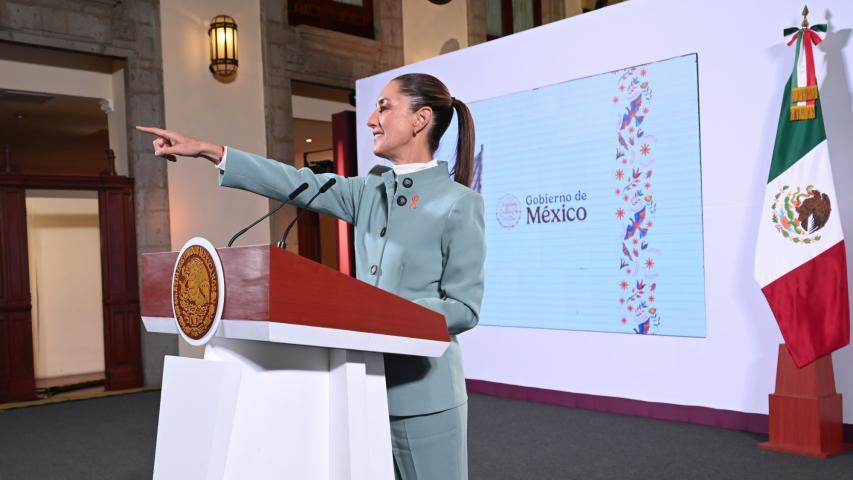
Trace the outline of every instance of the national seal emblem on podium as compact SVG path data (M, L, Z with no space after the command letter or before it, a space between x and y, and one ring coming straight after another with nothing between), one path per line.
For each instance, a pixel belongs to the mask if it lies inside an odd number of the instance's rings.
M180 251L175 266L172 281L172 306L179 332L191 345L204 345L215 334L221 318L224 296L224 277L220 260L216 250L210 242L200 237L195 237L187 242Z

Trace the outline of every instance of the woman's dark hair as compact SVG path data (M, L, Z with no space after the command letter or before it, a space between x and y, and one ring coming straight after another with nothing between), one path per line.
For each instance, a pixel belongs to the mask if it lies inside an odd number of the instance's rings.
M413 112L425 107L429 107L433 110L432 121L432 127L428 133L428 140L430 148L433 153L437 150L441 138L450 124L454 109L457 113L458 131L458 137L456 149L456 161L454 169L454 181L469 187L472 178L475 135L473 119L467 106L461 101L451 96L445 84L433 76L421 73L411 73L399 76L392 80L399 83L401 93L410 98L410 105Z

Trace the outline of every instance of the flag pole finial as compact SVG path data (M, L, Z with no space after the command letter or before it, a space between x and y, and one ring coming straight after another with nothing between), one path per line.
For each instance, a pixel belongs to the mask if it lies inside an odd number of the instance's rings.
M807 5L804 5L804 8L802 14L804 18L803 19L802 26L804 29L809 27L809 23L807 17L809 13L809 11Z

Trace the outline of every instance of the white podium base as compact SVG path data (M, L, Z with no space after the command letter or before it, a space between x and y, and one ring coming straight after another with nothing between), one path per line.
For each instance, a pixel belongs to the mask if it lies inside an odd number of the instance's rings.
M165 361L154 470L154 479L305 479L390 480L394 479L383 358L379 353L218 338L207 344L204 360L167 356Z

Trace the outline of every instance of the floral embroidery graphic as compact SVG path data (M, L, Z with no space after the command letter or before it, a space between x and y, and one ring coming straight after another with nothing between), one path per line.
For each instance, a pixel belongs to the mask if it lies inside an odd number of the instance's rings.
M618 321L636 334L655 334L661 323L661 316L654 304L657 297L651 293L657 289L657 259L661 252L653 246L653 219L657 210L657 204L652 193L652 180L654 161L654 145L657 140L646 128L653 96L648 68L633 67L615 72L618 78L617 87L617 96L613 97L614 108L617 112L617 132L616 159L617 169L613 172L616 182L615 195L621 198L622 204L616 211L615 218L622 228L622 253L619 267L622 279L618 284L618 301L621 311Z

